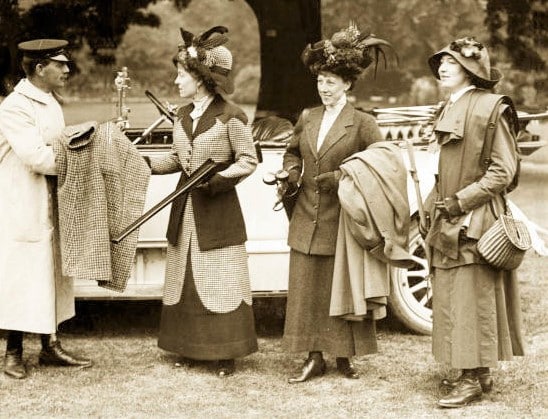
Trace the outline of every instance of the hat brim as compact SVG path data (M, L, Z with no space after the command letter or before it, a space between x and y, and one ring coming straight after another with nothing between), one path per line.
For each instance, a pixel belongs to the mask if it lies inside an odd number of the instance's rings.
M211 72L211 77L214 81L216 85L215 89L219 93L232 94L235 90L233 81L229 75L226 76L215 72Z
M462 59L461 55L446 47L429 57L428 62L430 68L434 76L438 79L440 79L439 70L442 55L449 55L455 59L458 63L475 77L482 84L477 87L490 88L495 86L503 77L502 73L497 69L493 67L490 70L490 80L479 76L472 71Z

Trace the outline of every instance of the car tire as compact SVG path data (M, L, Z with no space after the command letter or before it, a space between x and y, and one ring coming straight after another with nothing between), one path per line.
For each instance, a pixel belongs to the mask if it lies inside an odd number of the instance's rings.
M424 241L419 233L416 219L413 219L410 233L409 246L409 250L417 264L410 269L391 267L391 290L388 304L392 314L405 326L411 330L418 333L428 335L432 334L432 292L429 275L429 268L426 260L425 253Z

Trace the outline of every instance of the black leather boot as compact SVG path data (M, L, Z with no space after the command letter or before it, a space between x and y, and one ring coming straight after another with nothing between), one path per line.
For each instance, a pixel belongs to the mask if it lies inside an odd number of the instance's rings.
M42 349L39 355L39 365L66 366L77 366L83 368L91 367L93 364L91 360L83 358L80 358L67 352L62 348L60 342L55 337L55 335L41 335Z
M473 373L477 378L479 382L484 393L488 393L492 390L494 385L494 381L489 368L487 367L480 367L472 370ZM464 371L460 376L455 379L444 378L441 382L441 386L446 388L451 389L455 388L459 380L463 379Z
M219 360L217 363L217 367L216 374L220 377L225 377L234 374L235 370L235 363L234 359L227 359L225 360Z
M350 362L349 358L343 357L338 357L336 358L336 362L337 370L345 377L351 379L357 379L359 378L359 374L352 363Z
M473 370L463 370L463 373L460 379L448 395L438 400L438 405L442 407L451 408L463 407L474 401L481 399L482 395L482 389L477 377L475 375Z
M27 374L25 366L22 359L23 348L22 344L23 338L23 333L19 331L8 331L5 359L4 368L4 373L12 378L21 379L26 378Z
M324 360L321 352L310 352L308 358L303 365L301 373L298 376L289 378L288 381L291 384L299 383L304 382L314 377L324 375L326 368L326 364Z

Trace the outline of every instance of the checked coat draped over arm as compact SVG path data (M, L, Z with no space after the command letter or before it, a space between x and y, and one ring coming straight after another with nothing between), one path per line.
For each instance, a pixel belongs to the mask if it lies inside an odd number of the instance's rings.
M137 243L138 230L134 231L118 244L110 243L111 238L116 236L128 225L142 214L150 173L150 169L135 147L113 122L101 123L89 122L79 125L67 127L62 134L54 143L58 176L58 190L61 242L64 273L78 279L96 280L101 287L120 292L125 290L130 274Z
M226 313L237 309L243 301L250 306L252 302L246 252L244 243L247 239L244 222L235 185L253 172L257 164L257 158L246 116L240 109L225 101L220 95L216 95L199 120L193 133L190 114L194 105L188 105L180 110L174 125L172 152L164 157L150 159L152 174L166 174L182 171L182 177L188 176L209 158L218 163L227 163L228 167L217 173L225 180L214 193L206 190L195 189L171 206L180 205L180 212L172 209L170 220L170 229L175 225L176 235L168 231L167 267L163 301L165 305L174 305L180 301L184 284L187 261L191 261L192 272L197 292L203 305L209 310L216 313Z

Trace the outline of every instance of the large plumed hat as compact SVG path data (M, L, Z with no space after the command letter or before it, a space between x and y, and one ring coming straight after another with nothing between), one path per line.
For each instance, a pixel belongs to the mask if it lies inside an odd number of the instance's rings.
M488 88L494 87L502 78L501 72L495 68L491 67L490 62L489 55L486 47L472 37L466 37L455 40L431 56L428 60L429 65L435 77L439 79L439 71L441 57L447 54L451 56L467 71L475 77L474 81L477 87Z
M225 34L229 31L225 26L216 26L208 30L197 36L181 28L180 30L183 42L178 46L178 52L174 58L175 63L179 62L184 66L197 73L204 79L209 81L215 86L215 90L220 93L231 94L234 90L234 85L232 80L229 76L232 69L232 53L223 45L229 40Z
M391 47L390 43L370 33L361 33L355 23L350 23L349 27L342 29L334 34L330 39L319 41L312 45L308 44L301 56L303 63L308 66L311 72L316 75L322 71L328 71L348 80L353 81L373 62L375 62L375 72L377 66L379 55L382 55L386 63L386 58L382 47Z

